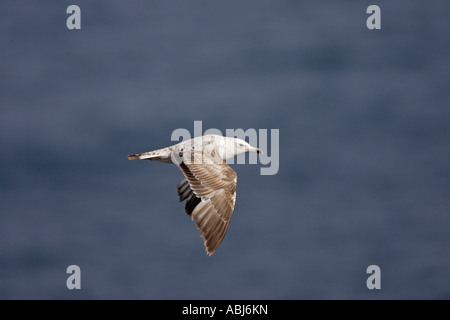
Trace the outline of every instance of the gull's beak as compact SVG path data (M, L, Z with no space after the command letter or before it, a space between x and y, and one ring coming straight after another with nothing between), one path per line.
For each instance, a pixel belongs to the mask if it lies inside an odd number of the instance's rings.
M262 154L263 153L261 149L254 147L253 147L248 151L259 153L257 154Z

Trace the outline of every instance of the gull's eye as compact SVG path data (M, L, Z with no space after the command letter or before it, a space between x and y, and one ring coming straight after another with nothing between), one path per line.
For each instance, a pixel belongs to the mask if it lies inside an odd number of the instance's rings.
M241 143L239 143L239 146L241 147L245 146Z

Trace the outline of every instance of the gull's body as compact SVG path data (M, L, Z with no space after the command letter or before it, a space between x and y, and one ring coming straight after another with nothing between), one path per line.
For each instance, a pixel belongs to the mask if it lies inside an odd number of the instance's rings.
M168 163L173 163L178 165L185 177L178 185L178 194L181 202L187 199L185 209L186 213L192 217L204 240L206 251L210 255L216 251L225 236L235 204L237 175L233 169L226 164L226 160L245 152L261 152L258 148L253 147L242 139L226 137L215 135L206 135L181 142L172 146L148 152L127 156L131 160L150 160Z

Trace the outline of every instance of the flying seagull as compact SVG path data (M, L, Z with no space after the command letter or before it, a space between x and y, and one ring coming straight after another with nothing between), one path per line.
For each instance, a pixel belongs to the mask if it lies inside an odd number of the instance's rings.
M179 182L177 187L180 202L187 200L185 206L185 212L194 220L202 238L208 255L212 255L220 245L227 231L236 200L236 189L237 177L236 172L224 161L246 152L252 152L263 153L257 148L252 146L242 139L210 134L190 139L169 147L147 152L129 155L128 160L150 160L176 164L181 170L185 178Z

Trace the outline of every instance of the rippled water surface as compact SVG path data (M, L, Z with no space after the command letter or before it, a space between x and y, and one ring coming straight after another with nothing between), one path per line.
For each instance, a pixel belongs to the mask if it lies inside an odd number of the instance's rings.
M450 161L449 56L450 2L425 3L421 1L376 1L382 12L382 30L366 29L366 7L372 3L344 1L77 1L82 14L82 30L66 30L68 1L6 1L0 5L0 233L0 299L280 299L450 299ZM203 121L203 128L280 129L279 173L271 176L260 175L260 165L232 165L238 175L236 207L224 242L212 257L207 256L197 230L177 199L176 186L182 175L178 167L160 163L127 161L127 154L152 150L172 144L171 133L178 128L193 130L194 119ZM66 267L73 264L80 266L82 289L71 291L66 288ZM368 291L366 268L373 263L381 268L381 290Z

